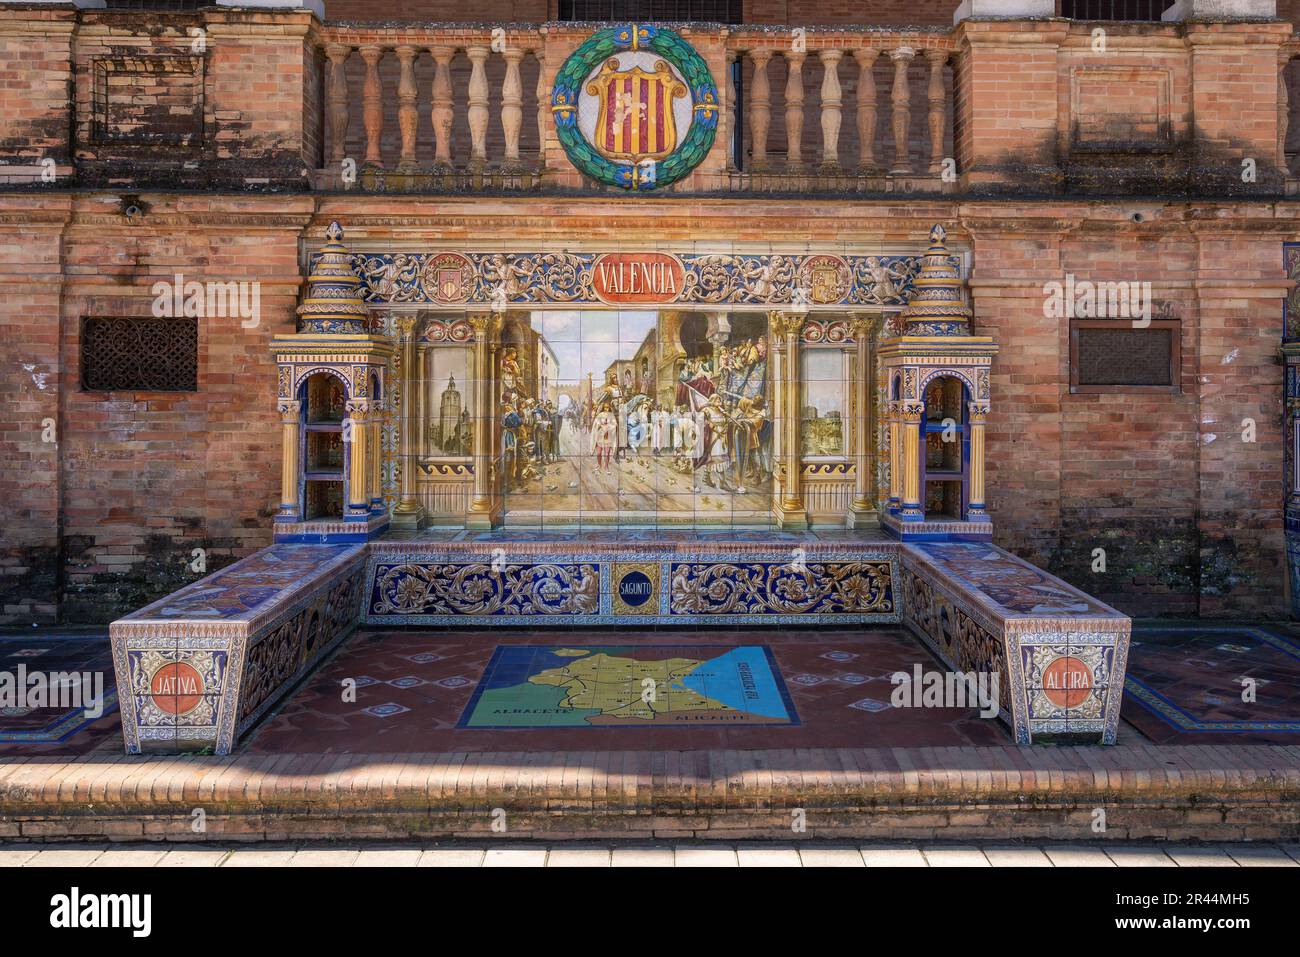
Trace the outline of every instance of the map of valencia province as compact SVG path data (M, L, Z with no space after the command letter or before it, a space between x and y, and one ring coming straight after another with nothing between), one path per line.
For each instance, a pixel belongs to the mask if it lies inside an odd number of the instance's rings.
M550 646L510 645L497 648L458 726L465 728L524 728L582 726L662 726L682 723L701 724L794 725L799 721L771 651L765 646L651 645L633 646Z

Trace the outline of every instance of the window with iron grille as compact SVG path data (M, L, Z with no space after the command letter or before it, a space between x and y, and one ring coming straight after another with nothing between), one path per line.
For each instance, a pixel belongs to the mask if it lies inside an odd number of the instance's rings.
M1060 0L1060 15L1069 19L1086 20L1152 22L1160 22L1164 12L1173 6L1175 0Z
M1071 391L1077 393L1151 391L1178 392L1180 387L1180 323L1175 320L1154 320L1146 327L1135 327L1130 320L1071 320L1070 337Z
M81 326L80 359L81 388L86 391L115 392L197 392L198 322L191 318L150 318L84 317Z
M675 21L714 22L736 24L742 23L742 0L560 0L558 17L562 21L635 21L640 22Z

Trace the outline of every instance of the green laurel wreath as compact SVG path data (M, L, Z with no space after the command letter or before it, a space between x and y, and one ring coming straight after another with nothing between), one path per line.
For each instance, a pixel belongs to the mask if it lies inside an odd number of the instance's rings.
M708 66L690 44L674 31L647 24L630 24L600 30L584 41L565 62L557 74L552 95L552 106L558 137L571 161L584 174L604 184L632 190L654 189L669 185L683 178L702 161L712 147L717 129L719 105L718 93ZM596 67L615 54L633 49L654 51L677 69L685 80L690 94L693 117L689 132L676 149L656 165L653 182L641 181L639 168L630 163L616 163L603 156L582 136L577 123L578 99L582 84Z

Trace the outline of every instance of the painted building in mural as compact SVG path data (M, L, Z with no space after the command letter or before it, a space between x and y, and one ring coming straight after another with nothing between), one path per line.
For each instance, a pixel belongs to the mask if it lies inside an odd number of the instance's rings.
M885 541L988 542L1131 615L1289 615L1288 530L1300 530L1300 407L1295 196L1297 12L1291 2L1179 0L1141 21L1097 24L1047 1L830 4L793 0L693 3L689 22L666 22L653 1L613 22L591 2L488 0L463 24L441 4L329 1L299 11L257 4L166 12L0 3L0 60L21 58L29 85L0 90L0 230L5 403L0 609L7 623L109 621L194 582L196 548L208 573L277 542L379 543L371 571L382 579L383 535L438 529L526 535L538 529L877 530ZM563 599L584 614L581 567ZM225 669L215 646L196 669ZM415 586L394 584L393 610Z

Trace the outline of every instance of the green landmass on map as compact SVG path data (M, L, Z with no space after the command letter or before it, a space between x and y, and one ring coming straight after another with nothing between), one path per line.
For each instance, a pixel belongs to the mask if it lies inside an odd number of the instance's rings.
M705 663L702 659L676 658L649 661L597 653L576 660L571 664L538 672L529 678L529 683L563 690L560 706L607 717L639 719L653 721L660 714L699 711L732 711L728 706L681 685L679 680ZM653 689L653 695L646 695L647 689Z

